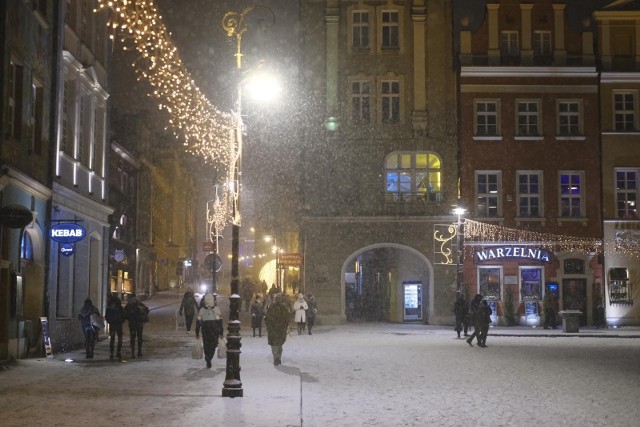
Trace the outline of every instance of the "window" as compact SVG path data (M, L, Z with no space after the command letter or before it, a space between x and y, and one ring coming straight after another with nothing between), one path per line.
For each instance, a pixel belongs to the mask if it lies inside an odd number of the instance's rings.
M636 169L615 169L616 191L616 213L618 218L629 219L637 219L638 184L638 175L639 171Z
M8 103L8 127L9 135L14 138L20 139L22 135L22 106L23 96L22 92L23 86L23 66L12 60L11 59L9 72Z
M542 267L520 267L521 299L535 299L542 300L543 279L544 277Z
M396 11L382 11L382 24L381 45L383 49L399 49L399 13Z
M519 171L517 176L518 182L518 216L524 218L536 218L541 217L542 180L542 172L537 172Z
M517 101L517 136L540 136L539 125L539 101Z
M583 216L583 173L579 172L570 172L564 171L560 173L560 181L559 185L560 191L560 217L574 217L578 218Z
M368 123L370 120L370 81L352 81L351 86L351 117L353 122L364 122Z
M585 274L585 262L581 259L575 258L571 258L563 261L563 266L564 274Z
M534 31L533 36L533 44L534 56L537 57L551 56L552 52L551 41L551 31Z
M31 121L30 125L31 133L31 140L30 142L32 151L37 154L42 154L43 141L44 131L43 127L44 121L44 89L40 83L34 79L32 83L31 106Z
M386 80L382 81L381 94L381 103L382 123L396 123L400 121L400 82L396 80Z
M615 303L633 303L631 290L631 284L629 281L629 276L628 269L623 267L615 267L609 269L609 291L610 303L614 304Z
M506 57L514 57L519 56L518 33L517 31L502 31L500 37L500 50L501 56Z
M366 11L354 11L352 14L352 45L353 49L369 49L369 13Z
M557 130L559 136L578 136L582 135L582 110L580 101L559 101L557 105L558 128Z
M500 216L500 205L501 201L500 188L501 173L497 171L478 171L476 174L476 195L477 199L476 212L476 216L482 218L494 218Z
M636 130L636 97L634 92L620 92L613 94L614 98L614 125L615 131L632 131Z
M81 17L80 30L80 37L82 41L89 42L88 35L91 34L89 26L90 13L89 8L89 0L80 0L81 6L80 4L81 9L80 13Z
M500 300L501 296L502 271L501 267L486 267L478 267L478 292L487 299Z
M72 83L65 79L63 86L62 115L62 128L60 146L60 151L61 151L67 154L72 154L73 141L72 140L72 123L70 115L71 102L72 96L70 92Z
M441 159L434 152L395 152L388 155L385 162L386 176L386 186L387 200L394 201L440 202L441 198Z
M479 100L475 102L475 136L498 136L500 131L499 127L498 114L499 106L498 102L494 100L488 101Z

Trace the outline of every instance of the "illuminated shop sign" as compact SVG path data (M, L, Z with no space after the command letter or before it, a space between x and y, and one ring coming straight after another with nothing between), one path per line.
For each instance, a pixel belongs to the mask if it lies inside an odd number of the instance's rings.
M502 246L498 247L492 247L475 252L476 261L478 262L495 261L505 259L524 259L542 262L550 263L551 256L548 251L539 248L535 248L516 246Z
M60 246L60 253L64 256L69 256L73 255L74 251L75 248L73 244L69 243L65 243Z
M85 228L77 224L73 223L59 223L51 227L49 233L49 237L53 240L60 243L73 243L81 240L85 237L86 233Z

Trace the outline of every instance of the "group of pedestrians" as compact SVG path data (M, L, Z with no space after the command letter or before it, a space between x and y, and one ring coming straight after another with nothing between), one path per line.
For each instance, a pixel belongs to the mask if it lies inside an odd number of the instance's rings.
M466 341L468 345L473 347L473 339L475 338L478 346L483 348L487 347L486 343L489 327L492 321L491 318L492 312L491 308L481 294L476 294L468 306L463 293L459 293L454 304L454 312L456 320L455 330L459 339L461 336L461 332L464 332L464 337L468 337ZM467 334L471 325L474 330L471 335Z
M143 329L144 325L149 319L149 309L134 293L129 295L127 303L123 308L120 298L108 291L107 296L107 305L104 317L109 326L110 348L110 359L114 359L114 349L116 358L121 360L122 338L124 321L128 322L130 335L131 358L142 357ZM95 346L99 331L103 325L99 309L94 306L91 299L87 298L78 316L85 338L85 350L87 359L93 358Z

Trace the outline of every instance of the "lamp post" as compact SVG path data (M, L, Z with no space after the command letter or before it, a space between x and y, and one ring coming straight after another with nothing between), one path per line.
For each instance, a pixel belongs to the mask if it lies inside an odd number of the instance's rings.
M464 215L466 211L465 209L460 207L455 207L453 213L457 216L456 229L456 249L457 253L456 260L456 291L461 293L462 280L463 274L461 270L462 252L461 248L462 240L462 215Z
M235 141L236 147L235 155L232 161L232 234L230 316L228 326L227 343L226 376L223 386L222 397L243 397L242 383L240 377L240 353L241 344L239 310L240 299L239 292L239 240L241 216L240 209L241 170L243 125L242 118L242 81L237 82L237 93ZM226 13L222 21L222 27L229 37L235 37L237 47L236 54L236 67L238 76L242 75L243 64L242 43L242 37L247 28L244 17L259 6L252 6L244 9L241 13L233 12ZM261 6L270 12L272 18L276 19L272 10L265 6Z

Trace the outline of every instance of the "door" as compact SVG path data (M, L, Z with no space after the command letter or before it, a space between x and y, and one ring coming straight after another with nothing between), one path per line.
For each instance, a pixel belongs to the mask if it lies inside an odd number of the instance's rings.
M579 310L583 312L580 322L581 326L586 325L587 319L587 279L563 279L562 285L562 292L563 310Z

